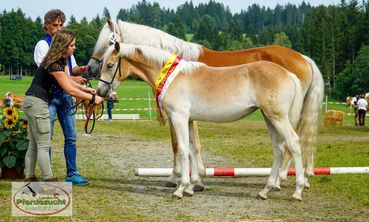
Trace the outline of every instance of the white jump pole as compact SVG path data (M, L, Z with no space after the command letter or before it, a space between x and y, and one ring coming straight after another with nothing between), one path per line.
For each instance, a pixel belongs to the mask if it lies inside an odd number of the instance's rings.
M270 174L271 168L206 168L206 177L232 177L253 176L267 176ZM345 174L369 174L369 167L329 167L325 168L314 168L314 174L317 175ZM172 168L135 168L135 176L150 176L161 177L170 176L172 173ZM295 175L295 169L288 169L288 175Z

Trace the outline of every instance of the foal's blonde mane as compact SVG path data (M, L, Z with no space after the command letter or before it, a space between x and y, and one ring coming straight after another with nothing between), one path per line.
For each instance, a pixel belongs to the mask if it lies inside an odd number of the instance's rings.
M198 44L185 41L162 31L151 27L127 22L119 20L116 22L112 21L113 26L117 33L120 37L120 42L127 43L127 44L144 45L150 46L156 48L162 49L162 50L177 54L183 58L188 61L196 61L202 53L202 46ZM95 47L94 53L106 47L109 43L108 36L112 32L107 22L101 31L97 41Z
M152 47L145 45L136 45L130 44L120 43L120 47L119 54L120 57L127 57L129 58L133 56L138 48L141 52L143 57L152 64L159 64L159 66L162 66L167 62L168 58L171 54L171 53L158 48ZM183 68L183 71L187 73L191 72L196 69L202 66L206 65L203 63L191 61L186 61L186 62ZM106 51L103 56L105 65L106 61L111 54L114 50L114 46L110 46Z

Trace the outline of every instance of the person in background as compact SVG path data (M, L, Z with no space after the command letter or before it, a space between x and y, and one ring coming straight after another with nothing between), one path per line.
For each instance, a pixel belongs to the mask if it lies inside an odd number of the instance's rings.
M108 121L112 121L112 111L114 107L115 104L114 101L110 100L107 100L107 107L108 117ZM118 99L117 94L116 92L113 92L112 95L111 95L114 100L117 100Z
M360 94L359 98L357 102L358 112L358 117L359 125L361 126L365 126L365 118L368 105L367 101L364 98L364 94Z
M13 96L11 92L10 91L6 93L6 99L5 106L8 107L13 106L13 97L12 99Z
M58 84L51 86L51 91L53 95L53 98L48 105L50 114L51 126L50 135L52 139L55 118L58 117L58 120L62 128L64 136L64 153L67 171L66 182L71 182L76 185L85 185L89 184L89 179L82 177L77 169L76 154L77 150L76 145L76 130L75 115L73 111L74 103L73 98L64 91ZM34 61L39 67L48 51L55 34L62 30L66 18L64 13L58 9L52 9L45 14L44 19L44 28L47 32L45 37L36 44L34 52ZM78 67L72 52L72 54L66 58L67 62L67 67L66 71L73 81L80 84L86 83L86 80L80 76L87 72L87 66Z
M109 100L108 99L107 104L108 119L110 121L112 121L112 110L114 107L114 102Z
M59 87L72 96L84 99L88 99L92 103L99 104L103 102L103 98L95 95L95 90L91 88L86 88L76 82L72 81L68 73L67 64L67 58L73 54L76 48L75 44L76 40L76 35L70 31L64 30L57 33L53 39L51 46L37 70L32 82L25 94L23 109L28 121L29 144L25 159L25 172L26 176L25 181L30 182L38 181L35 173L36 161L40 166L44 180L48 182L51 181L58 181L52 172L50 157L49 153L50 147L50 130L51 132L50 116L48 104L57 96L52 90L53 87Z

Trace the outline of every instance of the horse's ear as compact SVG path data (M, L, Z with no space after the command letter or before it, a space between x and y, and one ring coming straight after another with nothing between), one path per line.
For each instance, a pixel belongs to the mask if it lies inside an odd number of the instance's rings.
M112 32L114 30L114 26L113 23L110 18L106 17L105 18L105 19L111 30Z
M142 50L139 48L137 48L135 49L136 53L137 53L141 55L142 55Z
M114 44L115 50L118 54L120 50L120 43L116 42L115 41L115 46Z

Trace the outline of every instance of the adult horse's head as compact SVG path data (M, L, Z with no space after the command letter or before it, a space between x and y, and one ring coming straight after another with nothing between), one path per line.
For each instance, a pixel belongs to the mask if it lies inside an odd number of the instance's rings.
M123 81L133 72L132 67L127 61L125 57L120 54L120 52L127 49L121 49L121 45L117 41L115 44L107 48L103 55L103 59L101 65L101 73L99 81L97 90L97 94L103 97L113 99L115 90L121 83ZM133 51L132 53L133 55L134 49L132 48L128 48L128 52L129 51Z
M119 30L117 26L117 23L109 19L106 19L106 23L103 27L100 33L94 49L93 55L91 57L88 63L89 76L97 78L100 75L103 58L103 56L107 48L112 45L120 39L120 35Z

